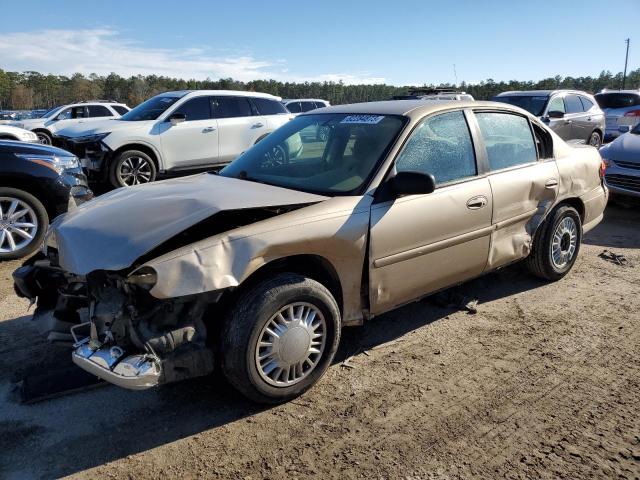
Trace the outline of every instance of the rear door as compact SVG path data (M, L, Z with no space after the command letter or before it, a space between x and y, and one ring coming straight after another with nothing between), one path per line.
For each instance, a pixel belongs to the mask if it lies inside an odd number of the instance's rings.
M214 96L212 100L212 112L217 121L219 132L219 154L218 163L229 163L257 142L259 138L267 133L267 120L262 116L254 114L254 109L248 98L244 96Z
M262 116L266 120L267 126L267 131L269 133L278 128L287 122L293 117L279 101L273 99L260 97L252 97L251 100L255 107L258 115Z
M573 94L569 94L565 96L566 115L565 118L571 122L571 136L570 141L573 143L586 143L591 131L590 115L584 110L584 106L578 95Z
M554 201L558 193L559 175L554 159L545 157L552 157L549 138L536 138L535 130L528 118L515 113L500 111L476 111L475 116L486 152L493 202L491 247L486 269L491 270L525 257L529 252L532 236ZM543 129L536 127L543 133Z
M479 174L474 146L465 114L461 109L428 117L415 128L395 162L395 171L414 170L434 175L438 187L432 194L410 195L372 205L371 210L369 276L371 314L378 314L432 292L477 276L484 270L490 246L492 197L489 179Z
M180 104L168 115L167 119L156 125L160 138L165 169L178 169L209 165L217 162L218 154L218 130L216 120L211 118L210 101L210 96L200 96L190 98ZM186 120L173 126L168 118L176 114L182 114L186 116Z

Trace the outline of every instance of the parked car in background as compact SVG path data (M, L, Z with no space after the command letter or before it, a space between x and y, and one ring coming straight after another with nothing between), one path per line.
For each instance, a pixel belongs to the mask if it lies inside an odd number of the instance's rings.
M115 187L130 186L154 181L159 173L171 173L191 171L227 164L293 117L280 102L280 97L252 92L213 90L187 90L162 93L142 103L119 119L87 125L76 125L60 131L56 138L62 147L77 154L92 177L102 181L107 180Z
M640 197L640 123L638 123L627 133L623 133L610 143L605 145L600 149L600 153L606 165L605 183L613 194Z
M640 121L640 90L605 90L595 95L595 99L605 114L606 118L605 142L615 139L622 133L634 128Z
M318 99L283 99L282 104L286 107L288 111L294 114L302 113L316 109L325 107L330 106L330 102L326 100Z
M410 89L408 95L397 95L392 97L392 100L413 100L436 101L472 101L474 100L473 96L465 92L444 88L413 88L415 89Z
M523 259L532 273L549 281L561 280L571 269L580 249L582 235L601 222L607 198L598 151L592 148L571 148L540 121L520 109L499 103L391 101L336 106L301 114L254 146L217 174L208 173L110 192L53 222L41 253L13 274L19 295L38 301L34 319L59 319L64 329L50 333L75 338L72 361L89 372L124 388L141 389L211 373L217 361L232 385L254 401L276 403L295 398L316 383L333 361L344 325L355 325L434 292ZM304 145L293 161L284 164L265 161L274 149L298 148L300 138ZM320 142L304 133L320 124L329 127L328 139Z
M538 90L536 91L512 91L500 93L492 99L496 101L521 107L539 118L564 140L570 143L587 144L598 148L603 143L605 128L605 116L592 95L581 91L565 90Z
M30 254L39 247L49 224L49 220L93 197L87 185L87 180L76 157L68 152L52 147L37 144L13 141L0 140L0 260L16 259Z
M12 140L28 142L39 142L38 136L33 132L29 130L24 129L8 125L4 125L0 124L0 140Z
M37 134L41 144L51 145L53 137L59 130L77 124L85 124L101 120L119 117L130 110L128 106L122 103L107 101L97 100L76 103L52 108L40 117L15 121L11 125L30 130Z

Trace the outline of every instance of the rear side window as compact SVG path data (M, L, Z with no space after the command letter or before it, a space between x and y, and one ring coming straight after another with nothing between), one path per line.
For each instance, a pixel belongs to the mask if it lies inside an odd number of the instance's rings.
M286 105L286 107L290 113L299 113L302 111L301 108L300 102L291 102Z
M590 110L594 105L594 103L586 97L580 96L580 101L582 102L583 108L585 112Z
M308 101L306 102L301 102L301 106L302 112L305 112L310 111L316 109L315 102Z
M584 111L583 106L580 99L577 95L568 95L565 97L566 113L570 114L575 113L580 113Z
M323 108L327 106L325 103L321 102L315 102L316 109L317 108Z
M192 121L203 120L211 118L210 112L209 97L201 96L188 100L182 105L177 108L173 113L184 114L186 117L186 121Z
M266 98L254 97L252 100L257 109L259 115L273 115L277 114L288 113L286 109L280 102Z
M565 104L563 98L561 97L555 96L557 97L552 98L550 102L547 110L548 112L555 111L566 113Z
M251 105L246 97L222 96L211 98L212 113L214 118L228 118L247 117L253 115Z
M530 163L537 161L537 153L529 122L525 117L511 114L494 112L479 112L475 114L484 140L488 156L490 170L497 170Z
M126 107L117 105L112 105L112 107L115 111L121 115L123 115L129 111Z
M92 105L88 106L89 116L90 117L108 117L113 115L111 111L105 106L101 105Z
M449 182L475 176L477 172L474 150L469 131L463 112L455 111L434 116L426 119L416 128L407 142L396 163L396 171L417 171L432 174L438 184Z
M595 95L595 99L601 108L625 108L640 105L640 94L615 92L610 93L602 93Z

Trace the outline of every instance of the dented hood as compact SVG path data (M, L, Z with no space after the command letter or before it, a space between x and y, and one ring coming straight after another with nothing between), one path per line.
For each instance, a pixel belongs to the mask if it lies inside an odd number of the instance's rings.
M55 246L58 250L60 265L69 272L83 275L95 270L119 270L131 266L136 259L188 228L221 211L254 208L316 203L328 199L323 196L205 173L198 175L141 185L135 187L121 188L101 196L59 217L52 224L45 243L50 246Z

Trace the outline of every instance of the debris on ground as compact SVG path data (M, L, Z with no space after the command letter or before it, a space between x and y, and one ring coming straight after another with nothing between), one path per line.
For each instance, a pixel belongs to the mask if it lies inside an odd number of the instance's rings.
M598 256L606 261L616 264L620 266L630 266L628 261L623 255L614 253L614 252L604 249Z
M435 304L443 308L454 308L462 310L466 310L469 314L477 314L477 309L478 299L469 297L454 289L445 291L444 291L430 297Z

